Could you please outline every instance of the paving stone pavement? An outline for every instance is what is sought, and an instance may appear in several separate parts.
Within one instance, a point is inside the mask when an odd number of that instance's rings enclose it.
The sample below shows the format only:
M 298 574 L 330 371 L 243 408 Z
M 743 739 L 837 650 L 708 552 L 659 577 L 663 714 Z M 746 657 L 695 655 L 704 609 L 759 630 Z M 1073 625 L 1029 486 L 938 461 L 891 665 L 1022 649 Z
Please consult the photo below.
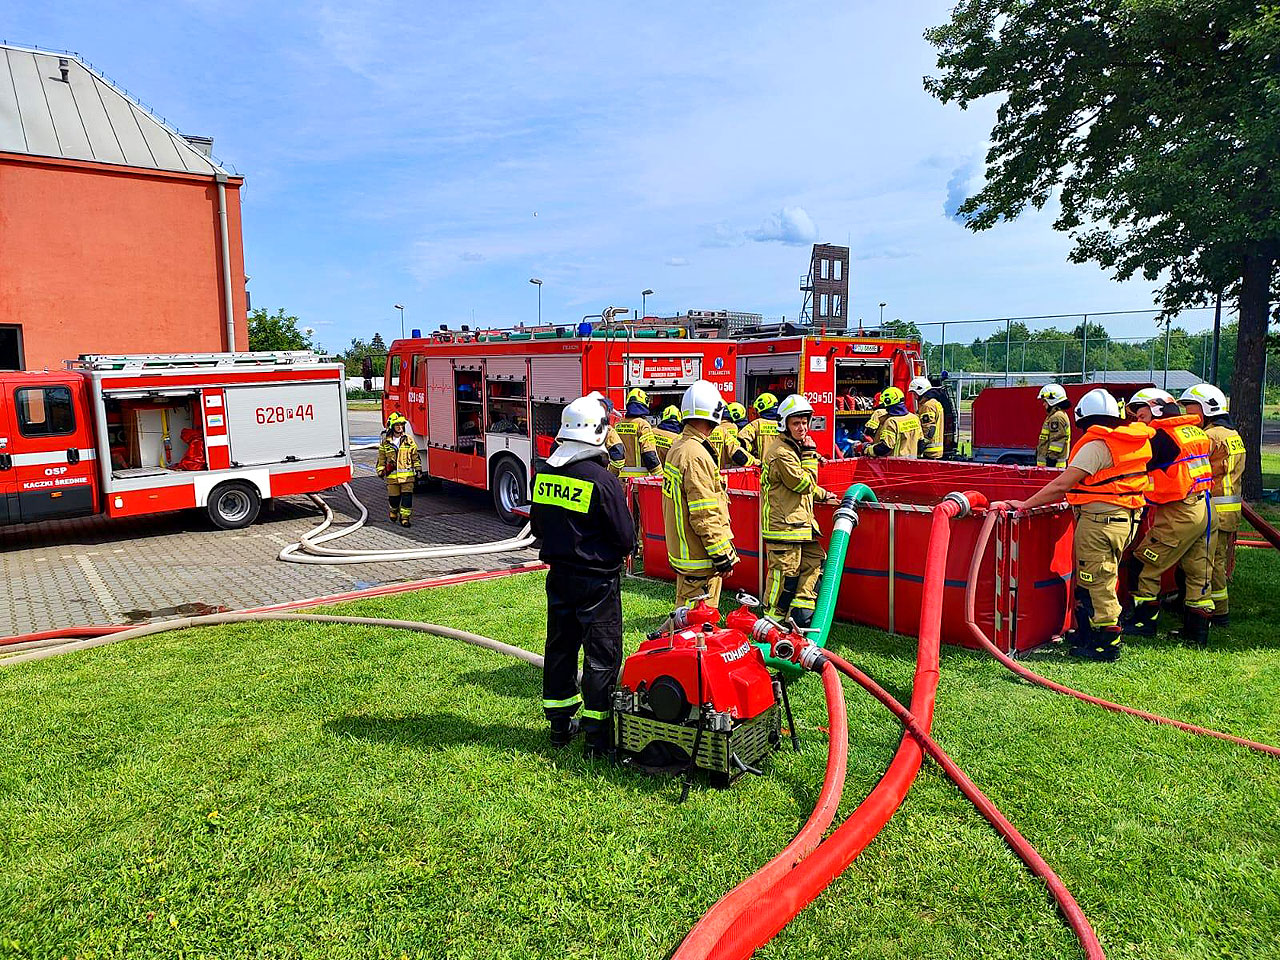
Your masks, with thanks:
M 285 563 L 276 559 L 280 550 L 320 522 L 319 511 L 306 497 L 278 498 L 251 527 L 237 531 L 217 531 L 202 513 L 188 512 L 112 521 L 98 517 L 0 528 L 0 571 L 4 602 L 0 607 L 0 636 L 81 624 L 117 624 L 184 615 L 210 608 L 240 609 L 471 570 L 502 569 L 537 559 L 534 550 L 437 560 L 382 562 L 338 566 Z M 343 548 L 405 549 L 420 546 L 475 544 L 511 537 L 518 531 L 496 518 L 489 493 L 447 484 L 438 492 L 418 493 L 414 503 L 414 525 L 407 530 L 388 522 L 384 484 L 372 472 L 373 451 L 358 451 L 354 489 L 371 514 L 366 527 L 334 544 Z M 359 514 L 341 489 L 324 494 L 340 523 Z

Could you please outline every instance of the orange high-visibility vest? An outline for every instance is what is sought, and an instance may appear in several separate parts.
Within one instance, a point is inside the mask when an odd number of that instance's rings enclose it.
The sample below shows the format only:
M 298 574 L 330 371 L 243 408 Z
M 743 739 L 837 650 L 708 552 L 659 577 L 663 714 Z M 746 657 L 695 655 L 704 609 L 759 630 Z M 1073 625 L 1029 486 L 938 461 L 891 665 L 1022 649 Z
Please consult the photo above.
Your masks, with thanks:
M 1146 465 L 1152 456 L 1150 440 L 1156 432 L 1149 426 L 1139 422 L 1130 422 L 1117 427 L 1091 426 L 1072 448 L 1067 464 L 1086 443 L 1096 440 L 1104 442 L 1111 453 L 1112 465 L 1082 480 L 1065 495 L 1068 503 L 1075 506 L 1093 502 L 1102 502 L 1133 510 L 1141 508 L 1150 483 Z
M 1169 503 L 1184 499 L 1193 492 L 1204 493 L 1212 488 L 1212 470 L 1209 458 L 1211 443 L 1202 429 L 1198 426 L 1199 418 L 1191 414 L 1154 421 L 1151 425 L 1167 434 L 1177 445 L 1178 455 L 1170 465 L 1151 471 L 1152 487 L 1146 496 L 1149 502 L 1157 504 Z

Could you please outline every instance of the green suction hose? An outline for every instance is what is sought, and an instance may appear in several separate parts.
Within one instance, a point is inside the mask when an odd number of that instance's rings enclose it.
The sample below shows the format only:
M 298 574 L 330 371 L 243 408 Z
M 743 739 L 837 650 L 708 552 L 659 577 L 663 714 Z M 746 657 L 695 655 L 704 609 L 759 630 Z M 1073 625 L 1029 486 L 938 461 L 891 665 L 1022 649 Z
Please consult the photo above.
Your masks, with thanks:
M 866 501 L 878 502 L 875 493 L 865 484 L 855 483 L 846 490 L 834 514 L 834 523 L 811 628 L 807 632 L 811 641 L 820 647 L 825 647 L 833 621 L 837 597 L 841 586 L 845 557 L 851 532 L 857 523 L 856 503 Z M 760 646 L 770 669 L 781 671 L 788 680 L 804 675 L 805 669 L 791 662 L 770 657 L 767 646 Z

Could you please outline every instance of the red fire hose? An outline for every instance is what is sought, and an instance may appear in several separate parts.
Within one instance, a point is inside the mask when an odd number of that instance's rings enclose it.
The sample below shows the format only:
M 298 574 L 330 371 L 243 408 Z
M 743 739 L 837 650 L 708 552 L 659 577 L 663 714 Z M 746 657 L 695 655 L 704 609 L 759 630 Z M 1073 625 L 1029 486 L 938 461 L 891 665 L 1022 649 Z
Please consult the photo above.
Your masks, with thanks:
M 977 625 L 975 615 L 976 592 L 980 566 L 993 529 L 1001 511 L 1009 509 L 1007 504 L 999 502 L 991 505 L 987 513 L 976 543 L 969 570 L 966 588 L 965 609 L 966 623 L 973 638 L 989 653 L 1009 669 L 1021 677 L 1048 689 L 1106 709 L 1131 715 L 1153 723 L 1168 725 L 1187 732 L 1229 741 L 1271 755 L 1280 756 L 1280 748 L 1154 714 L 1096 697 L 1054 682 L 1030 670 L 1010 657 L 993 644 Z
M 1079 905 L 1061 880 L 1034 848 L 937 743 L 904 706 L 863 672 L 834 653 L 827 651 L 826 655 L 837 668 L 858 683 L 896 716 L 987 821 L 991 824 L 1028 868 L 1043 880 L 1078 939 L 1088 960 L 1106 960 L 1100 942 Z
M 901 804 L 923 761 L 922 747 L 915 737 L 906 733 L 882 779 L 854 812 L 806 858 L 777 880 L 752 910 L 742 913 L 710 951 L 695 952 L 680 946 L 672 958 L 712 957 L 716 960 L 744 960 L 781 930 L 844 871 L 881 830 Z M 917 658 L 910 712 L 921 730 L 927 733 L 931 725 L 938 678 L 941 613 L 951 519 L 974 505 L 986 505 L 986 497 L 969 491 L 964 496 L 950 495 L 934 508 L 926 558 Z
M 765 898 L 773 885 L 817 847 L 837 812 L 847 771 L 848 725 L 842 686 L 836 665 L 829 661 L 820 668 L 828 714 L 829 743 L 826 772 L 818 800 L 811 815 L 792 841 L 777 855 L 718 901 L 688 934 L 671 959 L 707 956 L 727 930 L 749 909 L 757 907 Z

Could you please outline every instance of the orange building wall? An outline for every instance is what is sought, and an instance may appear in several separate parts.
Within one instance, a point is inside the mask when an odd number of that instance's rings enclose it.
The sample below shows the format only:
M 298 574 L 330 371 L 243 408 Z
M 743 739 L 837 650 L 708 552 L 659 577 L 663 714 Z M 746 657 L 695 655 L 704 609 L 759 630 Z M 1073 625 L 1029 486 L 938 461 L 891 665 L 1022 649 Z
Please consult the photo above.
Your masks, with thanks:
M 216 183 L 207 177 L 0 153 L 0 324 L 22 324 L 26 369 L 61 369 L 62 361 L 86 353 L 146 353 L 224 351 L 226 346 Z M 246 305 L 239 197 L 240 177 L 226 184 L 236 349 L 247 349 Z

